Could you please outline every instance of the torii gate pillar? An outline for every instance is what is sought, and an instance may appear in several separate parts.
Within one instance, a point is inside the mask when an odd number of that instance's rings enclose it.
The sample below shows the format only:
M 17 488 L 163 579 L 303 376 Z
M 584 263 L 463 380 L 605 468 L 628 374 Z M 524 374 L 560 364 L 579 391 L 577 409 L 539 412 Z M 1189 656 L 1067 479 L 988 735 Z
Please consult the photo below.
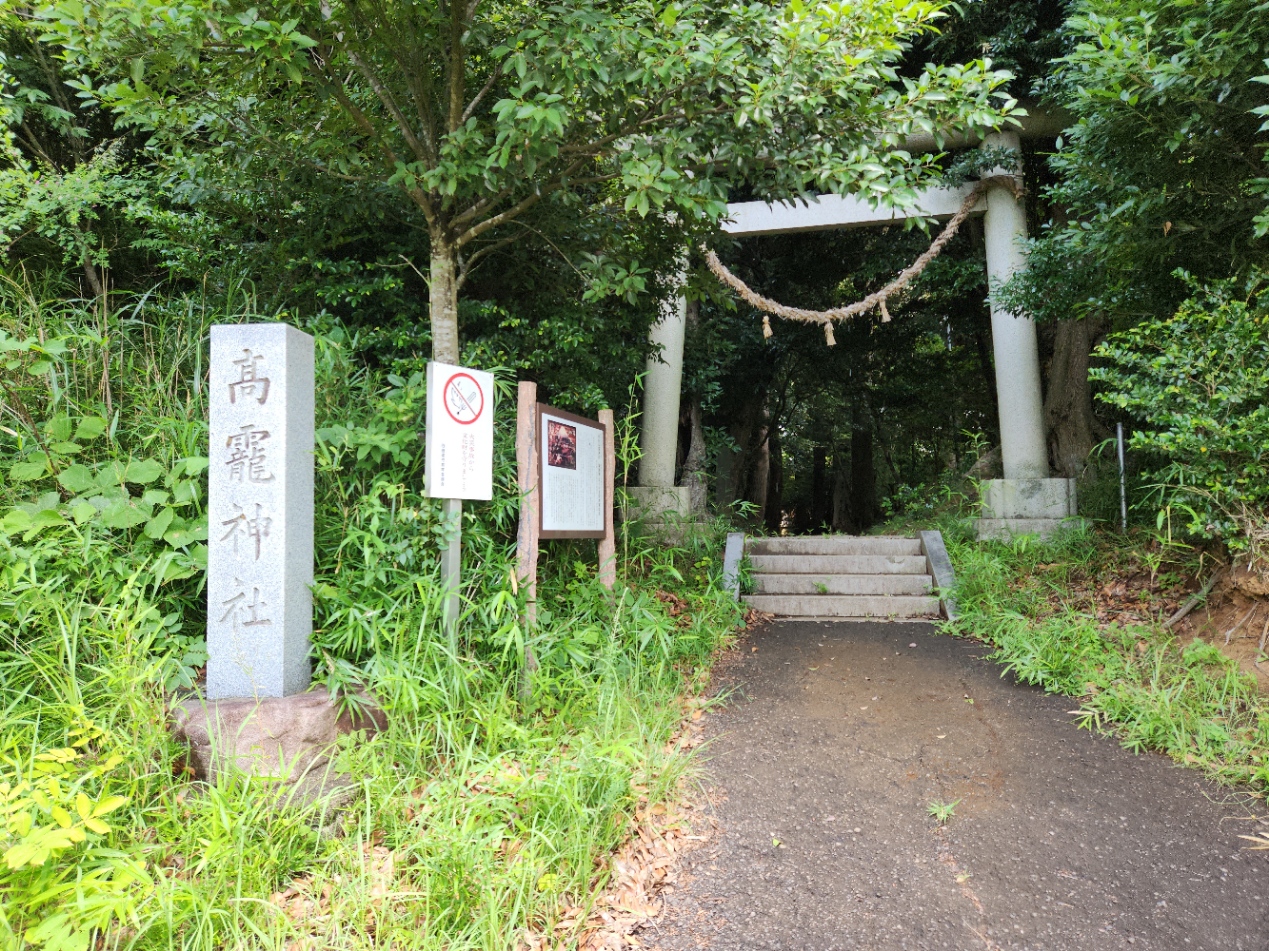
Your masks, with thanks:
M 661 316 L 650 332 L 650 344 L 655 350 L 648 358 L 645 371 L 639 485 L 630 490 L 633 502 L 642 517 L 653 522 L 663 522 L 669 517 L 690 518 L 690 489 L 675 484 L 687 303 L 682 293 L 663 303 Z
M 1076 515 L 1075 481 L 1049 478 L 1036 329 L 1031 318 L 1008 311 L 993 300 L 990 305 L 1004 479 L 981 482 L 982 517 L 978 521 L 978 537 L 1002 537 L 1030 533 L 1050 534 L 1063 520 Z M 988 187 L 984 227 L 987 272 L 992 292 L 1026 264 L 1022 244 L 1027 235 L 1024 207 L 1013 189 L 1003 183 Z M 983 145 L 1011 148 L 1020 155 L 1019 136 L 1013 132 L 989 134 Z

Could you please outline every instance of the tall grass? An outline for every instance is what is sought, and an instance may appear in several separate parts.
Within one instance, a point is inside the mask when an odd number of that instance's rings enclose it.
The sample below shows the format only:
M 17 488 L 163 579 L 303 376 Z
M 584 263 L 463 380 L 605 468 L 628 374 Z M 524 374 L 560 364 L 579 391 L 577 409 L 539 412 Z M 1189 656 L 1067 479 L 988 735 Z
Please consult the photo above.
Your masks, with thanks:
M 953 633 L 981 638 L 996 648 L 993 657 L 1021 681 L 1081 699 L 1078 720 L 1082 726 L 1113 732 L 1131 751 L 1158 750 L 1182 762 L 1200 767 L 1221 780 L 1251 787 L 1263 795 L 1269 788 L 1269 708 L 1253 680 L 1213 646 L 1197 640 L 1188 643 L 1156 624 L 1124 624 L 1100 621 L 1070 594 L 1072 582 L 1133 571 L 1131 544 L 1081 531 L 1068 531 L 1047 543 L 1028 536 L 1010 542 L 976 543 L 953 535 L 948 546 L 958 577 L 956 596 L 962 616 L 950 626 Z
M 412 361 L 374 369 L 359 362 L 357 340 L 331 319 L 298 320 L 318 341 L 317 552 L 313 655 L 317 685 L 352 698 L 365 687 L 390 713 L 388 729 L 372 738 L 356 734 L 339 750 L 335 768 L 355 799 L 337 815 L 325 801 L 301 805 L 271 784 L 241 778 L 213 788 L 193 781 L 167 731 L 167 715 L 203 662 L 204 487 L 180 467 L 206 452 L 205 372 L 210 324 L 287 316 L 259 313 L 245 284 L 210 294 L 151 294 L 115 301 L 110 314 L 12 279 L 0 284 L 0 329 L 12 340 L 63 341 L 67 350 L 42 369 L 26 358 L 0 400 L 0 604 L 0 850 L 59 836 L 62 808 L 81 838 L 50 849 L 42 863 L 0 863 L 0 947 L 105 948 L 349 947 L 507 948 L 528 924 L 550 924 L 565 904 L 586 901 L 603 879 L 601 857 L 622 839 L 638 798 L 665 796 L 683 765 L 664 751 L 685 691 L 739 618 L 720 585 L 719 533 L 698 531 L 675 548 L 627 539 L 614 593 L 596 581 L 593 544 L 563 544 L 542 560 L 540 626 L 525 631 L 511 575 L 516 509 L 511 425 L 498 426 L 495 500 L 465 513 L 465 613 L 458 637 L 445 634 L 435 580 L 441 525 L 437 506 L 421 492 L 422 365 Z M 88 467 L 153 459 L 172 484 L 192 485 L 180 511 L 189 524 L 180 535 L 151 537 L 143 523 L 111 528 L 95 515 L 80 520 L 52 472 L 35 480 L 9 478 L 13 466 L 40 452 L 35 430 L 58 417 L 107 419 L 105 434 L 73 452 Z M 525 642 L 539 659 L 527 702 L 518 688 Z M 673 618 L 656 594 L 662 587 L 689 601 L 689 613 Z M 126 484 L 131 504 L 146 504 L 146 486 Z M 103 816 L 79 819 L 80 796 Z

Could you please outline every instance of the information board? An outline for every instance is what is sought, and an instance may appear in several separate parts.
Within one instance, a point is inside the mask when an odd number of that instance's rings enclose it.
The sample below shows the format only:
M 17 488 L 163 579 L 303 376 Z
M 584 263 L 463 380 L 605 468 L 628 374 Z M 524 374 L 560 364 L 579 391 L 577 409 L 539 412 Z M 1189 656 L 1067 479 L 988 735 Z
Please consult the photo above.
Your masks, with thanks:
M 493 436 L 493 376 L 487 372 L 430 361 L 427 366 L 427 393 L 425 465 L 425 494 L 431 498 L 488 500 L 492 498 Z
M 598 422 L 539 403 L 537 407 L 537 445 L 539 449 L 541 538 L 602 538 L 605 534 L 605 476 L 604 427 Z

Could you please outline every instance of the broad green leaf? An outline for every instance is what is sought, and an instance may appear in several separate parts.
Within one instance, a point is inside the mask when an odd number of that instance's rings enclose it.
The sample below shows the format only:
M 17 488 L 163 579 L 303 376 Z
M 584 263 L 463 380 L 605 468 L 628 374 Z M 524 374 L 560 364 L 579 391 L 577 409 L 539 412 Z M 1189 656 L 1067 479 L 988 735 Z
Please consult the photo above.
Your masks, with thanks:
M 19 509 L 12 509 L 0 522 L 0 529 L 11 536 L 30 530 L 32 523 L 31 517 L 26 511 Z
M 47 423 L 45 428 L 52 440 L 59 441 L 66 441 L 71 438 L 72 428 L 72 423 L 70 418 L 65 415 L 57 415 Z
M 192 543 L 207 540 L 208 532 L 206 525 L 192 524 L 186 527 L 170 529 L 162 538 L 165 542 L 175 548 L 184 548 Z
M 60 512 L 50 509 L 44 509 L 35 513 L 31 520 L 31 526 L 24 536 L 24 541 L 32 538 L 45 528 L 65 524 L 65 519 Z
M 43 477 L 48 471 L 47 463 L 43 461 L 27 461 L 16 463 L 9 468 L 9 478 L 19 482 L 32 481 Z
M 67 491 L 77 494 L 86 492 L 97 486 L 92 472 L 83 464 L 73 464 L 58 474 L 57 480 Z
M 145 525 L 144 534 L 148 537 L 155 539 L 162 538 L 172 522 L 175 513 L 171 507 L 164 507 Z
M 103 512 L 102 521 L 108 528 L 123 529 L 133 527 L 146 521 L 148 517 L 147 513 L 135 503 L 130 501 L 121 501 L 113 504 Z
M 98 509 L 87 501 L 80 501 L 73 506 L 71 510 L 71 514 L 76 524 L 82 524 L 94 517 L 97 513 Z
M 90 441 L 96 438 L 106 431 L 108 424 L 104 418 L 95 416 L 81 418 L 73 438 L 78 441 Z
M 92 813 L 93 817 L 100 817 L 115 811 L 130 802 L 127 796 L 113 795 L 104 798 L 95 805 Z
M 133 460 L 128 463 L 124 472 L 123 481 L 140 484 L 146 484 L 160 477 L 163 473 L 163 468 L 155 459 L 146 459 L 144 460 Z
M 96 476 L 96 483 L 103 488 L 120 486 L 124 481 L 125 464 L 117 459 L 101 466 Z

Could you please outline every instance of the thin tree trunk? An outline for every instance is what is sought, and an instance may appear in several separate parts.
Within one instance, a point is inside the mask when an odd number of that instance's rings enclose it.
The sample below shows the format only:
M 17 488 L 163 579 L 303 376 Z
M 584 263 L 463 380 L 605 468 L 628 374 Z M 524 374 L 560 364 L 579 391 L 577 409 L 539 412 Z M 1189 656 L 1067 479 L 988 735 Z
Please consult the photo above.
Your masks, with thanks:
M 782 449 L 778 433 L 773 426 L 767 441 L 769 449 L 768 482 L 764 520 L 769 531 L 776 533 L 781 531 L 783 519 L 783 470 Z
M 832 528 L 835 532 L 855 534 L 855 527 L 851 516 L 849 467 L 846 461 L 842 458 L 844 454 L 839 451 L 835 455 L 831 518 Z
M 851 509 L 856 529 L 862 532 L 874 523 L 877 513 L 876 488 L 876 477 L 874 461 L 874 439 L 869 416 L 864 408 L 857 405 L 851 433 Z
M 823 446 L 815 446 L 813 452 L 812 487 L 810 505 L 810 530 L 819 531 L 827 520 L 827 504 L 828 500 L 827 485 L 827 449 Z
M 705 514 L 707 510 L 708 494 L 706 471 L 706 451 L 703 427 L 703 417 L 701 404 L 699 398 L 693 398 L 690 402 L 687 413 L 690 434 L 688 451 L 683 466 L 683 483 L 689 490 L 689 499 L 690 511 L 694 514 Z
M 429 292 L 430 320 L 433 359 L 441 363 L 458 364 L 460 357 L 458 325 L 458 295 L 457 248 L 433 233 L 431 250 Z
M 756 506 L 756 518 L 760 520 L 764 519 L 767 505 L 769 485 L 770 453 L 770 444 L 767 436 L 768 428 L 762 427 L 758 434 L 759 440 L 754 455 L 754 461 L 750 471 L 747 499 Z
M 730 463 L 726 466 L 729 476 L 724 487 L 723 480 L 724 467 L 720 458 L 718 495 L 720 507 L 727 507 L 739 499 L 758 504 L 760 515 L 765 504 L 766 471 L 765 464 L 765 429 L 763 421 L 765 397 L 759 392 L 743 404 L 738 419 L 731 424 L 730 432 L 738 449 L 730 455 Z
M 720 448 L 716 461 L 715 482 L 715 505 L 717 510 L 721 512 L 728 510 L 737 497 L 735 493 L 735 487 L 736 475 L 743 453 L 728 446 Z

